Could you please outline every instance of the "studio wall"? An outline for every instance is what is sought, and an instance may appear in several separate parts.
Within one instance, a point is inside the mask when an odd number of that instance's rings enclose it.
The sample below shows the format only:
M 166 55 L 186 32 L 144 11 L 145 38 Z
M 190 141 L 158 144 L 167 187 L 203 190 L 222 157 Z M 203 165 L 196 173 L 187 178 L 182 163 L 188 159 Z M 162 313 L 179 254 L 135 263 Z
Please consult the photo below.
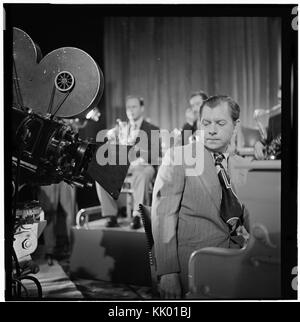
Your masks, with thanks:
M 129 93 L 139 95 L 144 98 L 146 107 L 146 116 L 150 118 L 153 123 L 165 129 L 171 130 L 182 125 L 184 121 L 184 112 L 188 104 L 188 98 L 191 92 L 201 89 L 205 91 L 210 95 L 225 94 L 232 96 L 239 104 L 241 108 L 241 119 L 243 126 L 254 127 L 253 112 L 256 108 L 268 109 L 277 103 L 277 91 L 281 77 L 281 19 L 274 17 L 105 17 L 104 22 L 104 64 L 107 125 L 112 126 L 118 117 L 126 119 L 124 99 Z

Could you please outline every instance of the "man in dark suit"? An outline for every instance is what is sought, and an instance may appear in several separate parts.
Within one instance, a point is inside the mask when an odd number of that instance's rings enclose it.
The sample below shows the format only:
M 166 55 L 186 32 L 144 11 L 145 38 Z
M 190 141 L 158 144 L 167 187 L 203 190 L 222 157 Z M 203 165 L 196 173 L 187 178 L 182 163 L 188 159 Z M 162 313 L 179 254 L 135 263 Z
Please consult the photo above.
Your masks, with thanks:
M 200 129 L 204 131 L 204 146 L 202 141 L 195 141 L 187 145 L 174 147 L 167 152 L 158 171 L 153 193 L 152 212 L 152 228 L 157 268 L 157 273 L 160 277 L 160 289 L 162 298 L 182 298 L 188 290 L 188 263 L 191 253 L 200 248 L 212 246 L 227 248 L 238 247 L 232 236 L 232 228 L 228 223 L 234 218 L 224 221 L 224 184 L 222 187 L 219 175 L 220 165 L 216 163 L 216 154 L 223 156 L 222 167 L 228 179 L 227 184 L 235 198 L 243 224 L 242 228 L 247 227 L 247 216 L 243 206 L 238 200 L 234 185 L 244 184 L 246 176 L 245 170 L 234 169 L 237 163 L 246 162 L 241 157 L 229 153 L 228 149 L 232 137 L 237 130 L 239 123 L 240 106 L 227 96 L 214 96 L 205 101 L 200 110 Z M 200 161 L 203 170 L 199 172 L 200 167 L 192 163 L 192 159 Z M 185 162 L 178 162 L 180 155 L 184 157 Z M 197 154 L 197 150 L 203 153 Z
M 190 107 L 188 107 L 185 112 L 186 124 L 185 122 L 181 129 L 180 141 L 179 145 L 184 145 L 189 143 L 190 137 L 195 133 L 196 129 L 195 117 L 193 109 Z
M 268 147 L 272 144 L 273 140 L 277 139 L 277 138 L 281 137 L 281 86 L 280 86 L 277 93 L 278 103 L 278 104 L 273 107 L 268 111 L 271 115 L 268 122 L 267 136 L 265 140 L 261 140 L 256 142 L 254 147 L 254 151 L 255 157 L 258 160 L 262 160 L 268 158 Z M 281 151 L 276 151 L 276 154 L 280 155 Z M 281 146 L 277 149 L 281 150 Z
M 199 118 L 199 114 L 200 108 L 203 103 L 208 97 L 203 91 L 196 91 L 198 92 L 194 92 L 190 95 L 189 102 L 190 107 L 186 110 L 186 123 L 182 126 L 181 135 L 182 145 L 188 144 L 190 140 L 190 137 L 194 134 L 197 129 L 197 123 Z M 191 113 L 192 111 L 193 117 L 191 117 Z
M 143 116 L 144 112 L 144 103 L 143 99 L 137 96 L 128 96 L 126 99 L 126 112 L 129 122 L 119 122 L 118 128 L 113 130 L 113 135 L 116 141 L 121 144 L 130 144 L 138 148 L 135 159 L 131 163 L 127 174 L 131 177 L 131 187 L 133 191 L 133 223 L 132 228 L 139 228 L 139 204 L 150 205 L 149 194 L 149 186 L 155 175 L 161 154 L 161 150 L 159 136 L 159 128 L 146 121 Z M 107 225 L 110 227 L 118 226 L 117 221 L 118 207 L 116 202 L 97 182 L 96 188 L 102 207 L 102 212 L 104 216 L 110 216 Z

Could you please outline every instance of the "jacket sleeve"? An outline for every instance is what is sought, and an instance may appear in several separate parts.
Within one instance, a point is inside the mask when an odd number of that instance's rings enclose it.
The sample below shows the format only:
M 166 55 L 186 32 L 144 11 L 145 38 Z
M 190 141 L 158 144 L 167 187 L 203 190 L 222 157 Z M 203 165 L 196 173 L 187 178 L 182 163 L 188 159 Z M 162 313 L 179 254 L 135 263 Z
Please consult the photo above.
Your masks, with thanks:
M 148 149 L 148 163 L 154 166 L 155 169 L 157 170 L 158 165 L 160 164 L 160 160 L 162 155 L 161 144 L 160 132 L 159 128 L 155 127 L 154 127 L 149 130 L 148 136 L 149 140 Z
M 174 165 L 172 161 L 170 149 L 166 154 L 159 169 L 154 188 L 153 195 L 151 219 L 152 219 L 152 230 L 154 241 L 154 245 L 157 268 L 157 274 L 162 275 L 176 272 L 180 272 L 180 267 L 179 263 L 177 246 L 178 242 L 177 237 L 177 229 L 179 212 L 185 181 L 184 168 L 179 165 Z

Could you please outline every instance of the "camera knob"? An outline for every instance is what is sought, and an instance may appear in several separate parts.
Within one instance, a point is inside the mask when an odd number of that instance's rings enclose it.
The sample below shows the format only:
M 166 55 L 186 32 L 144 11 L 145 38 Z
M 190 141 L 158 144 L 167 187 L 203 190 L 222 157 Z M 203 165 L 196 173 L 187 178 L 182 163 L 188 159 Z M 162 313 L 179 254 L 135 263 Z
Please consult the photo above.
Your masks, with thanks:
M 22 247 L 25 249 L 29 249 L 32 245 L 32 243 L 30 239 L 25 239 L 22 244 Z

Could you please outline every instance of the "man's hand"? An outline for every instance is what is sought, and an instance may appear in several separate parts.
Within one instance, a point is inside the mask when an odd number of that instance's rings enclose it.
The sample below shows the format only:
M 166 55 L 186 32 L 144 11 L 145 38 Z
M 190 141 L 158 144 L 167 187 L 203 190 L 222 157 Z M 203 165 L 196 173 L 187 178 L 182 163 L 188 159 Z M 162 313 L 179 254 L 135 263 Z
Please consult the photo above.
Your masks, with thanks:
M 160 281 L 160 295 L 162 299 L 181 299 L 182 297 L 182 291 L 180 283 L 179 274 L 177 273 L 172 273 L 170 274 L 162 275 Z
M 264 153 L 264 145 L 259 141 L 258 140 L 254 146 L 254 150 L 255 158 L 258 160 L 263 160 L 265 158 Z

